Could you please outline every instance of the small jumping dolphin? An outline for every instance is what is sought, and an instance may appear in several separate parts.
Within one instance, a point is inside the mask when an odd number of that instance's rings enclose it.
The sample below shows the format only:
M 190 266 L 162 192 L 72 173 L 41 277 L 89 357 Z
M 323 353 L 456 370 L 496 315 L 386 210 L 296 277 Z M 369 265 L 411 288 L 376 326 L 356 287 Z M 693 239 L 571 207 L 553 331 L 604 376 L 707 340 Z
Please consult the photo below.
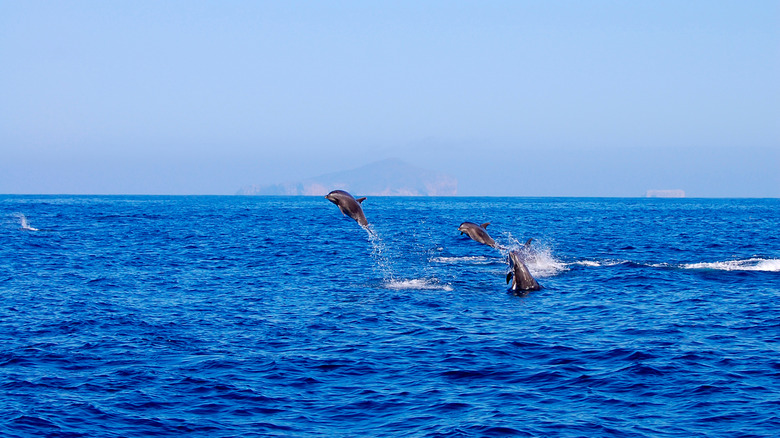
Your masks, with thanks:
M 359 225 L 366 227 L 368 223 L 360 204 L 367 198 L 363 197 L 356 199 L 348 192 L 341 190 L 334 190 L 324 197 L 336 205 L 337 205 L 342 213 L 357 221 Z
M 465 233 L 472 239 L 478 242 L 492 247 L 498 249 L 503 249 L 490 237 L 485 228 L 491 223 L 489 222 L 480 225 L 470 222 L 464 222 L 457 228 L 461 233 L 461 235 Z
M 510 272 L 507 273 L 506 280 L 508 284 L 511 277 L 513 280 L 510 290 L 517 292 L 537 291 L 543 288 L 531 275 L 527 267 L 521 259 L 521 255 L 516 251 L 511 251 L 508 256 L 508 259 L 510 267 Z

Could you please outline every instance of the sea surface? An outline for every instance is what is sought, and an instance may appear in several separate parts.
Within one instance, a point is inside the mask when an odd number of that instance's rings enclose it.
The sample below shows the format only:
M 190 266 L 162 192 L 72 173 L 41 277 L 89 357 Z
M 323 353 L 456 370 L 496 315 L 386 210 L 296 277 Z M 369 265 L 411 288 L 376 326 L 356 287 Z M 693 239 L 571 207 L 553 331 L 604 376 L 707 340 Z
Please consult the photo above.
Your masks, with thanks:
M 0 437 L 184 437 L 470 437 L 495 436 L 574 437 L 773 437 L 780 429 L 780 199 L 413 198 L 370 197 L 362 204 L 371 228 L 366 231 L 322 197 L 178 197 L 0 196 Z M 477 243 L 456 231 L 461 222 L 492 222 L 486 229 L 499 244 L 512 249 L 533 237 L 527 266 L 545 289 L 520 296 L 506 291 L 506 252 Z

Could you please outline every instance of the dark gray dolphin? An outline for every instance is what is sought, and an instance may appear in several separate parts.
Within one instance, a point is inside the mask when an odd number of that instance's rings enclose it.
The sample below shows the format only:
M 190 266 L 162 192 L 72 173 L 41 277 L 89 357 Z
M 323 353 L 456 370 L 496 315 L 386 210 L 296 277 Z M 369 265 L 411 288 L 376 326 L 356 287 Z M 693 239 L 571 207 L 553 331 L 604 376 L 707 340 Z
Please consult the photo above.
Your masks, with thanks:
M 364 197 L 356 199 L 350 194 L 348 192 L 341 190 L 334 190 L 324 197 L 336 205 L 337 205 L 342 213 L 357 221 L 361 226 L 366 227 L 368 223 L 362 209 L 361 204 L 366 198 Z
M 542 288 L 530 273 L 527 267 L 521 259 L 521 254 L 517 251 L 511 251 L 508 256 L 508 259 L 510 267 L 510 272 L 508 272 L 506 279 L 508 284 L 511 277 L 513 280 L 510 290 L 517 292 L 537 291 Z
M 470 222 L 463 222 L 457 229 L 463 234 L 467 234 L 472 239 L 478 242 L 492 247 L 498 249 L 503 249 L 490 237 L 485 228 L 491 223 L 488 222 L 481 225 Z

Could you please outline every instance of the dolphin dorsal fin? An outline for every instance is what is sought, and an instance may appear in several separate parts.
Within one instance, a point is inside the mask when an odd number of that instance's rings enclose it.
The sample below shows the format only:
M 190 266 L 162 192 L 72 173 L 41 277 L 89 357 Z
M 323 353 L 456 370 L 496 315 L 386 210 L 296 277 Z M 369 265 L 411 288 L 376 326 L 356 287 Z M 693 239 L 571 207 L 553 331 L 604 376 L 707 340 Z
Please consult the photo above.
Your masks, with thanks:
M 489 224 L 490 226 L 490 222 L 485 222 L 487 223 L 483 223 L 481 226 L 482 228 L 486 228 Z
M 362 197 L 355 200 L 359 203 L 361 203 L 366 200 L 366 197 Z
M 531 243 L 533 240 L 533 238 L 529 238 L 525 243 L 524 245 L 525 247 L 529 247 Z

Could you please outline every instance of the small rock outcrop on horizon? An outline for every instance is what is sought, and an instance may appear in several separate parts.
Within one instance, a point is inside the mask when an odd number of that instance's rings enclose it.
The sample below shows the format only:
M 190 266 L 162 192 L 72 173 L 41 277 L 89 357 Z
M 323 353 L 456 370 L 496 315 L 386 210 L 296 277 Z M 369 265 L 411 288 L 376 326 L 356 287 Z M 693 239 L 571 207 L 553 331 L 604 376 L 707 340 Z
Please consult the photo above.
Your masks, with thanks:
M 289 182 L 265 186 L 248 186 L 238 190 L 237 195 L 281 195 L 294 196 L 298 195 L 313 196 L 323 196 L 332 190 L 339 189 L 349 191 L 361 196 L 453 196 L 457 194 L 457 180 L 449 175 L 416 167 L 398 159 L 388 159 L 368 164 L 355 169 L 326 174 L 296 182 Z

